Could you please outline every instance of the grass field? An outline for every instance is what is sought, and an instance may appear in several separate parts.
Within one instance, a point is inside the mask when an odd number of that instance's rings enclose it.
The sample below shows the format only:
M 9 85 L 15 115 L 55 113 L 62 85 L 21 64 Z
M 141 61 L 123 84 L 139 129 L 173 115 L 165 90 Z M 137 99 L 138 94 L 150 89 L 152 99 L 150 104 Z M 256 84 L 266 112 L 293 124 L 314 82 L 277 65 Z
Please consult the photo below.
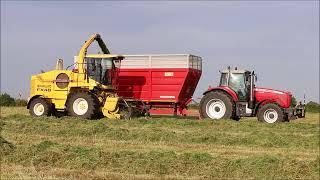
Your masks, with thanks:
M 259 179 L 263 178 L 270 179 L 319 179 L 320 164 L 319 151 L 319 113 L 309 113 L 306 118 L 288 123 L 272 124 L 259 123 L 255 118 L 246 118 L 239 121 L 226 120 L 218 121 L 187 119 L 168 117 L 154 117 L 149 119 L 141 118 L 128 121 L 124 120 L 84 120 L 68 117 L 57 118 L 53 117 L 35 118 L 29 116 L 25 108 L 7 108 L 1 107 L 1 116 L 2 135 L 1 144 L 1 179 L 51 179 L 56 178 L 91 179 L 205 179 Z

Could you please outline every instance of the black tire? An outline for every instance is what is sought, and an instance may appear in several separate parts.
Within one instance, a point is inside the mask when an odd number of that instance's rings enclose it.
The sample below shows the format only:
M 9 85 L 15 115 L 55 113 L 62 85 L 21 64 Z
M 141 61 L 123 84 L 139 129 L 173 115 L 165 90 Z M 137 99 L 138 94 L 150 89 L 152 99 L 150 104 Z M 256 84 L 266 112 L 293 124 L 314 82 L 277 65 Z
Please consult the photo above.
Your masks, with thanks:
M 99 115 L 99 111 L 100 111 L 98 99 L 92 94 L 88 92 L 77 92 L 69 95 L 66 105 L 67 106 L 66 109 L 69 115 L 72 116 L 87 119 L 93 119 L 97 118 L 97 115 Z M 81 106 L 80 102 L 81 103 L 87 104 L 87 108 L 85 105 L 84 109 L 79 109 L 79 105 Z
M 305 118 L 305 113 L 306 113 L 305 109 L 300 109 L 300 113 L 297 115 L 299 119 L 300 118 Z
M 232 119 L 236 121 L 238 121 L 242 118 L 239 116 L 233 116 Z
M 58 118 L 60 118 L 67 115 L 66 111 L 59 111 L 53 108 L 52 115 Z
M 50 116 L 52 112 L 52 107 L 51 103 L 47 102 L 45 99 L 38 97 L 40 98 L 36 98 L 31 101 L 29 109 L 29 113 L 33 116 L 39 117 L 42 116 Z
M 257 115 L 258 119 L 260 122 L 271 123 L 275 123 L 284 122 L 286 118 L 285 119 L 285 114 L 281 108 L 276 104 L 272 103 L 264 105 L 260 108 L 259 109 Z
M 205 95 L 201 100 L 200 105 L 200 110 L 199 108 L 201 118 L 220 119 L 230 119 L 233 117 L 234 111 L 234 107 L 233 102 L 230 97 L 226 94 L 222 92 L 217 91 L 213 91 L 206 94 Z M 224 114 L 222 113 L 221 112 L 221 116 L 215 116 L 218 118 L 215 118 L 208 108 L 210 105 L 207 103 L 212 103 L 214 102 L 218 102 L 222 104 L 220 105 L 224 104 L 225 110 Z M 217 113 L 219 113 L 221 109 L 219 107 L 215 107 L 214 110 Z

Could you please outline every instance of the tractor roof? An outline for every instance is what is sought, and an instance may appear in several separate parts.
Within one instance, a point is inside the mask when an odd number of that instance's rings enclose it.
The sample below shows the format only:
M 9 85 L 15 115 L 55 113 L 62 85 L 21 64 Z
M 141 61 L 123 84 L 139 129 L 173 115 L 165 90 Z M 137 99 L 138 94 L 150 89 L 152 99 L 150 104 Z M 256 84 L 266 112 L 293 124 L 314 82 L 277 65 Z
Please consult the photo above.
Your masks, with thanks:
M 247 70 L 241 70 L 243 69 L 237 70 L 233 69 L 227 70 L 229 69 L 226 69 L 219 72 L 224 73 L 230 73 L 228 72 L 233 73 L 242 73 L 242 74 L 246 72 L 251 72 Z

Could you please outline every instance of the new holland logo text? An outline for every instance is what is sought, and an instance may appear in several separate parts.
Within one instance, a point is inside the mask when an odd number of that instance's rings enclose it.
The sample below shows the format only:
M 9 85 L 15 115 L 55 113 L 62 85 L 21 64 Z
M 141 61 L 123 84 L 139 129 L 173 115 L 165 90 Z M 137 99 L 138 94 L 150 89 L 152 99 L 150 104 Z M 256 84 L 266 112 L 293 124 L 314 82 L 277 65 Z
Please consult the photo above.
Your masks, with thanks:
M 51 85 L 37 85 L 37 91 L 50 92 L 51 92 Z

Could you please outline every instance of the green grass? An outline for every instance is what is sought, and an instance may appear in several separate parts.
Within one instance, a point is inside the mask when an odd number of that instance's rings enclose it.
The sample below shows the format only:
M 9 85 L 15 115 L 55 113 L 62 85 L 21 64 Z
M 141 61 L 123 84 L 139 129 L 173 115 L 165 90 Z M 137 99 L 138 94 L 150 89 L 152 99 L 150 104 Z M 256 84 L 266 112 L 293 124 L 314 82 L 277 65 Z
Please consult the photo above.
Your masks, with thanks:
M 239 121 L 225 120 L 220 121 L 200 120 L 192 118 L 154 117 L 149 119 L 141 118 L 130 120 L 114 120 L 102 119 L 97 121 L 80 119 L 68 117 L 57 118 L 53 117 L 35 118 L 29 116 L 26 109 L 19 107 L 1 108 L 1 120 L 0 124 L 2 128 L 1 137 L 1 179 L 24 179 L 28 178 L 45 179 L 59 178 L 106 179 L 200 179 L 204 178 L 215 179 L 246 179 L 250 178 L 257 179 L 318 179 L 320 170 L 319 145 L 319 113 L 308 113 L 306 118 L 293 121 L 288 123 L 272 124 L 259 123 L 255 118 L 246 118 Z

